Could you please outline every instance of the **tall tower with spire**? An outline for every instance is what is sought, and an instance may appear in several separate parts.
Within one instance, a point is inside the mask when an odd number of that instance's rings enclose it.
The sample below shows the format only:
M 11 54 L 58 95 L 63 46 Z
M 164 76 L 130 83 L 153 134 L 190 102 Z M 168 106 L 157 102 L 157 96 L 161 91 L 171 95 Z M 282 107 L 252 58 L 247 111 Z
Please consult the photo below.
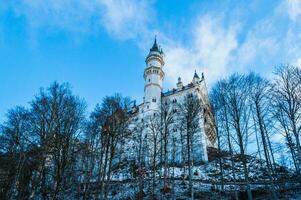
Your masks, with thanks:
M 165 63 L 163 58 L 164 56 L 162 49 L 159 48 L 156 38 L 155 37 L 154 43 L 149 53 L 146 58 L 145 63 L 146 61 L 146 67 L 144 71 L 144 78 L 145 82 L 144 91 L 144 103 L 146 111 L 153 110 L 157 110 L 160 108 L 162 88 L 162 84 L 164 79 L 164 74 L 163 67 Z

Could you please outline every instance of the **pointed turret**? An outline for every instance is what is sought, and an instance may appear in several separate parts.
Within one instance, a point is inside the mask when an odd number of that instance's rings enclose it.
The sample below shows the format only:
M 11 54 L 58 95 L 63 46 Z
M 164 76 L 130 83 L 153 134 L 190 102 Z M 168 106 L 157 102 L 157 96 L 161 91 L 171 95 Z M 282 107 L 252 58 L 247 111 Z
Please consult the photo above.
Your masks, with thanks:
M 194 75 L 192 82 L 194 84 L 196 84 L 200 82 L 200 79 L 196 71 L 196 69 Z
M 178 78 L 177 89 L 179 90 L 183 88 L 183 84 L 181 80 L 181 77 Z
M 157 40 L 155 35 L 155 39 L 153 45 L 150 49 L 150 51 L 146 58 L 146 63 L 149 64 L 154 64 L 148 61 L 150 61 L 150 60 L 155 58 L 157 60 L 160 62 L 160 66 L 156 65 L 157 66 L 162 68 L 164 65 L 165 64 L 163 59 L 164 55 L 162 48 L 157 44 Z M 149 65 L 146 66 L 149 67 Z
M 162 88 L 164 76 L 163 68 L 164 64 L 164 58 L 163 60 L 164 54 L 163 56 L 162 50 L 157 43 L 156 36 L 153 45 L 150 49 L 150 51 L 146 58 L 145 63 L 146 61 L 146 67 L 144 71 L 145 86 L 144 89 L 144 102 L 146 106 L 146 111 L 151 110 L 158 110 L 160 106 L 161 100 L 161 95 L 163 88 Z
M 199 77 L 195 69 L 194 77 L 192 78 L 196 78 L 199 79 Z
M 156 35 L 155 38 L 154 43 L 151 49 L 149 50 L 151 51 L 155 51 L 161 53 L 157 44 Z

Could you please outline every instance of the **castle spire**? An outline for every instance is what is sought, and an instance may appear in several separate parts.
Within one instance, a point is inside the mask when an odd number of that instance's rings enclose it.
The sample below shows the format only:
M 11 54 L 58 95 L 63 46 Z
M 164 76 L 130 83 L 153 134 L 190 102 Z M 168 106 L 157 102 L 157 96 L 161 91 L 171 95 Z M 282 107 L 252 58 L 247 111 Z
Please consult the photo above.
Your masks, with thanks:
M 199 79 L 199 77 L 196 71 L 195 69 L 194 76 L 193 78 L 195 78 Z
M 177 89 L 182 89 L 183 85 L 182 80 L 181 82 L 181 77 L 178 77 Z
M 156 51 L 160 53 L 159 46 L 158 48 L 157 42 L 156 35 L 155 38 L 154 43 L 151 49 L 149 50 L 152 51 Z
M 197 84 L 199 83 L 200 79 L 196 71 L 197 70 L 195 70 L 193 78 L 192 83 Z
M 146 67 L 144 71 L 145 86 L 144 87 L 144 102 L 146 106 L 146 111 L 149 110 L 158 110 L 160 105 L 161 99 L 161 95 L 163 88 L 162 88 L 163 83 L 164 75 L 163 69 L 164 63 L 163 55 L 161 49 L 158 45 L 157 43 L 156 36 L 152 47 L 149 53 L 146 58 L 145 63 L 146 61 Z

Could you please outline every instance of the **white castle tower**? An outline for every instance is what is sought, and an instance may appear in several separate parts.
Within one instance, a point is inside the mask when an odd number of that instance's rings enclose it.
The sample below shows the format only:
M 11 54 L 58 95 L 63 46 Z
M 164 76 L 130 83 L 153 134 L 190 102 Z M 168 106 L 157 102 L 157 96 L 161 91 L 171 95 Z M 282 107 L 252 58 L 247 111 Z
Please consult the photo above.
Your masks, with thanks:
M 144 78 L 145 82 L 144 91 L 144 107 L 146 112 L 149 111 L 154 111 L 159 109 L 161 101 L 162 91 L 163 90 L 162 85 L 164 78 L 163 66 L 165 64 L 163 59 L 164 55 L 162 49 L 159 48 L 157 44 L 156 37 L 154 43 L 149 53 L 147 56 L 145 61 L 146 63 L 146 67 L 144 71 Z
M 132 119 L 131 128 L 139 130 L 138 134 L 143 134 L 145 149 L 143 153 L 147 154 L 152 152 L 151 137 L 147 137 L 151 132 L 150 128 L 156 112 L 160 113 L 163 104 L 168 105 L 173 114 L 174 122 L 168 126 L 168 138 L 171 142 L 171 138 L 175 139 L 174 150 L 176 163 L 182 163 L 186 161 L 185 157 L 182 153 L 186 147 L 181 138 L 184 133 L 180 125 L 179 116 L 181 116 L 180 105 L 184 103 L 187 98 L 195 97 L 200 101 L 202 108 L 198 117 L 198 126 L 197 130 L 193 135 L 192 143 L 193 149 L 192 155 L 194 163 L 208 160 L 207 151 L 207 147 L 216 146 L 216 135 L 214 130 L 212 130 L 212 118 L 207 89 L 203 72 L 199 78 L 196 70 L 191 82 L 186 85 L 184 85 L 180 77 L 179 78 L 175 88 L 163 91 L 163 82 L 165 74 L 163 70 L 164 62 L 164 55 L 162 49 L 158 46 L 156 37 L 154 43 L 145 60 L 146 65 L 143 76 L 145 81 L 144 88 L 144 99 L 142 103 L 138 105 L 134 105 L 131 111 Z M 135 155 L 135 145 L 131 145 L 134 147 L 131 150 L 127 149 L 128 155 Z M 168 152 L 168 159 L 172 159 L 172 152 Z M 134 159 L 129 156 L 127 159 Z M 134 144 L 134 140 L 129 143 Z M 173 148 L 169 147 L 170 151 Z

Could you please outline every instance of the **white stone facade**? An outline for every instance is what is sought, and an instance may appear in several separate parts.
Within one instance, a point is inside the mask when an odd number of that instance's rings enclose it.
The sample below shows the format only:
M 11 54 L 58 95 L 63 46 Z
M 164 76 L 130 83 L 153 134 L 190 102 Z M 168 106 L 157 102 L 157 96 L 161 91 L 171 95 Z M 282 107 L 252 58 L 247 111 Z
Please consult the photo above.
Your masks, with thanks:
M 144 78 L 145 82 L 143 103 L 137 106 L 135 105 L 133 109 L 133 118 L 131 126 L 134 127 L 142 120 L 152 120 L 154 113 L 160 112 L 162 103 L 179 104 L 189 95 L 194 95 L 200 100 L 202 105 L 208 105 L 208 95 L 205 80 L 203 74 L 199 77 L 195 71 L 191 84 L 183 86 L 180 78 L 179 78 L 175 88 L 164 92 L 162 86 L 165 74 L 163 70 L 164 62 L 164 55 L 162 51 L 158 46 L 156 40 L 155 40 L 154 44 L 146 58 L 146 66 L 144 72 Z M 193 151 L 192 153 L 194 162 L 206 161 L 208 160 L 207 149 L 208 146 L 215 146 L 215 136 L 206 134 L 206 122 L 207 118 L 205 112 L 211 110 L 204 107 L 204 108 L 199 117 L 199 127 L 198 131 L 194 136 L 192 143 L 193 147 Z M 178 121 L 175 120 L 174 124 L 169 127 L 169 150 L 168 157 L 177 163 L 181 163 L 186 160 L 183 153 L 183 143 L 181 143 L 183 135 L 180 131 Z M 147 136 L 152 133 L 146 121 L 145 126 L 143 139 L 146 146 L 144 154 L 151 154 L 153 145 L 146 145 L 151 143 L 151 136 Z M 177 118 L 176 105 L 174 108 L 175 118 Z M 171 148 L 172 144 L 176 148 Z M 170 150 L 174 149 L 174 153 Z

